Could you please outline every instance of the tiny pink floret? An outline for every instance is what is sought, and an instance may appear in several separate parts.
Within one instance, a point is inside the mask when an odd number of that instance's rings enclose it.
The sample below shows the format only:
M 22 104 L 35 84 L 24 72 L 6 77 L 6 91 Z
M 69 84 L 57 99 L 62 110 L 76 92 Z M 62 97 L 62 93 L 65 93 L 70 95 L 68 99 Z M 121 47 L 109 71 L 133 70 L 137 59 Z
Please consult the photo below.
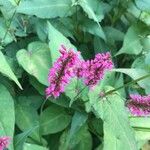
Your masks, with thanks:
M 0 150 L 5 150 L 3 149 L 8 148 L 8 146 L 10 143 L 11 138 L 6 136 L 7 137 L 0 137 Z

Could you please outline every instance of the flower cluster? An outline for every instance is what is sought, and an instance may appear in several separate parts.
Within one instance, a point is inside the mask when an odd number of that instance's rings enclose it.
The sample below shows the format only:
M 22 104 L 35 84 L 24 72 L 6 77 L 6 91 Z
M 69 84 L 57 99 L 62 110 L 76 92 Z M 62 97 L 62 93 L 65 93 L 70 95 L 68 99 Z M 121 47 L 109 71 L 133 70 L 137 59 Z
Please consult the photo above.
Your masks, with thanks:
M 77 76 L 80 78 L 83 78 L 84 82 L 87 86 L 92 87 L 96 85 L 101 79 L 103 79 L 104 74 L 106 70 L 109 70 L 113 68 L 113 64 L 111 60 L 111 56 L 109 52 L 100 54 L 97 54 L 94 59 L 86 61 L 82 61 L 81 65 L 80 66 L 82 67 L 78 68 L 78 72 Z
M 79 78 L 83 79 L 84 83 L 91 88 L 92 87 L 96 85 L 103 77 L 106 70 L 109 70 L 113 68 L 113 64 L 112 62 L 110 53 L 97 54 L 94 59 L 85 61 L 80 59 L 79 56 L 79 52 L 74 52 L 74 51 L 70 49 L 68 51 L 62 44 L 60 51 L 61 56 L 59 57 L 50 70 L 48 80 L 50 84 L 50 86 L 46 89 L 46 93 L 47 97 L 52 96 L 57 97 L 61 94 L 59 93 L 63 93 L 65 89 L 65 86 L 69 83 L 70 79 L 76 76 Z
M 65 89 L 65 86 L 69 83 L 70 79 L 76 75 L 76 71 L 77 65 L 79 62 L 80 61 L 79 56 L 79 52 L 76 52 L 76 54 L 73 50 L 69 49 L 67 52 L 67 49 L 62 45 L 60 50 L 59 50 L 61 55 L 54 64 L 52 68 L 50 70 L 48 80 L 50 84 L 50 85 L 46 90 L 46 94 L 49 98 L 49 96 L 54 96 L 55 98 L 59 96 L 61 92 L 62 93 L 63 93 Z
M 130 99 L 127 103 L 127 106 L 129 110 L 131 113 L 132 114 L 135 116 L 146 116 L 150 115 L 150 95 L 144 96 L 142 96 L 138 94 L 132 94 L 130 95 Z
M 8 147 L 8 146 L 10 142 L 10 137 L 0 137 L 0 150 L 3 150 Z

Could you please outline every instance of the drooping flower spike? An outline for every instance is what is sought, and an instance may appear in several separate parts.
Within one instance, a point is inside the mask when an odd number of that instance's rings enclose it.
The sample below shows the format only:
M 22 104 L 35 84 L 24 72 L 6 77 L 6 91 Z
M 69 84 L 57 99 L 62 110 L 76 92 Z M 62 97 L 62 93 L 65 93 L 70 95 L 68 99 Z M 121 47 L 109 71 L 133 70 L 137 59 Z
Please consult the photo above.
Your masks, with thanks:
M 79 56 L 79 52 L 75 52 L 71 49 L 70 48 L 68 51 L 66 47 L 62 45 L 59 51 L 61 55 L 60 56 L 56 61 L 51 69 L 50 68 L 48 80 L 50 85 L 49 86 L 46 90 L 46 93 L 47 97 L 52 96 L 54 96 L 56 98 L 61 94 L 59 93 L 63 93 L 65 89 L 65 86 L 69 83 L 70 79 L 76 75 L 76 71 L 78 64 L 80 61 Z
M 106 70 L 111 70 L 113 67 L 113 63 L 111 59 L 111 56 L 109 52 L 105 53 L 101 53 L 103 54 L 98 53 L 93 60 L 82 61 L 80 66 L 82 67 L 78 68 L 78 72 L 77 75 L 79 78 L 83 78 L 85 85 L 90 86 L 88 87 L 92 87 L 96 85 L 99 81 L 103 79 L 104 75 Z
M 150 116 L 150 95 L 144 96 L 142 96 L 138 94 L 132 94 L 130 95 L 130 99 L 127 103 L 127 106 L 132 115 L 137 116 Z
M 12 138 L 5 136 L 7 137 L 0 137 L 0 150 L 5 150 L 3 149 L 8 148 L 9 143 L 10 145 L 10 139 Z

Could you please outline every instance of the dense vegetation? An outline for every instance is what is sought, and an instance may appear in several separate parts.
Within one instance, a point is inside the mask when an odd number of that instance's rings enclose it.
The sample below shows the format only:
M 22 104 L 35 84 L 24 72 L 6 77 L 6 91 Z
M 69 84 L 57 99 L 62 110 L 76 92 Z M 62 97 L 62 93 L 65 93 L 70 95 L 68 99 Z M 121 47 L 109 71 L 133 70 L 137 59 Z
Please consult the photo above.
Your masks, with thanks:
M 149 116 L 150 110 L 150 98 L 141 98 L 139 102 L 135 105 L 136 102 L 132 102 L 139 114 L 133 115 L 127 107 L 131 98 L 130 94 L 139 94 L 145 96 L 150 94 L 150 0 L 0 0 L 0 84 L 0 137 L 9 136 L 11 139 L 9 150 L 100 150 L 137 150 L 141 148 L 144 150 L 148 145 L 144 144 L 150 139 L 150 120 Z M 65 88 L 65 91 L 56 98 L 51 95 L 46 98 L 45 89 L 52 84 L 48 82 L 48 75 L 50 69 L 60 56 L 59 50 L 62 44 L 68 49 L 72 48 L 76 54 L 77 50 L 81 52 L 81 59 L 88 60 L 94 59 L 96 54 L 109 52 L 111 55 L 111 59 L 114 65 L 113 69 L 105 72 L 103 78 L 92 89 L 85 85 L 80 78 L 72 78 Z M 138 111 L 143 111 L 147 113 L 142 114 Z

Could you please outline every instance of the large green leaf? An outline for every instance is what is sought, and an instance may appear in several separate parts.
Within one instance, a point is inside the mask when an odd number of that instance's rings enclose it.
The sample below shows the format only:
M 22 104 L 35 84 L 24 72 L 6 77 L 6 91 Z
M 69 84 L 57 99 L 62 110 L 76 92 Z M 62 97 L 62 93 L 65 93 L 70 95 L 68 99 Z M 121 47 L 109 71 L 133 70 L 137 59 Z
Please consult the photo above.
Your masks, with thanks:
M 67 114 L 63 108 L 53 105 L 50 106 L 46 109 L 44 111 L 40 117 L 40 133 L 43 135 L 51 134 L 52 133 L 56 133 L 65 129 L 69 124 L 71 120 L 71 119 L 70 115 Z
M 128 117 L 124 106 L 124 102 L 120 95 L 117 93 L 109 95 L 103 98 L 99 98 L 99 92 L 100 94 L 99 86 L 98 86 L 96 87 L 95 87 L 94 91 L 90 91 L 89 94 L 90 103 L 92 103 L 93 111 L 97 117 L 101 118 L 102 119 L 104 123 L 103 128 L 104 126 L 104 150 L 108 150 L 108 147 L 113 147 L 110 149 L 114 150 L 118 149 L 119 150 L 137 150 L 137 148 L 134 135 L 129 123 Z M 109 87 L 107 90 L 111 90 L 113 89 Z
M 27 97 L 19 97 L 19 101 L 16 105 L 16 123 L 19 128 L 23 131 L 25 131 L 31 128 L 32 127 L 39 125 L 39 117 L 37 113 L 36 108 L 35 109 L 33 104 L 33 106 L 31 105 L 27 105 L 23 104 L 26 103 L 23 101 L 26 101 L 27 104 L 28 102 L 27 103 L 28 99 Z M 39 129 L 35 130 L 31 135 L 31 137 L 38 141 L 40 141 L 39 133 Z
M 46 0 L 33 0 L 29 1 L 23 0 L 25 1 L 21 1 L 21 3 L 18 8 L 17 11 L 19 13 L 21 13 L 29 15 L 35 15 L 40 18 L 50 18 L 61 17 L 65 17 L 71 15 L 72 13 L 71 8 L 72 10 L 72 4 L 70 0 L 50 0 L 52 1 Z
M 140 53 L 141 52 L 143 47 L 142 48 L 141 41 L 140 42 L 141 38 L 139 34 L 140 34 L 139 32 L 139 28 L 136 26 L 131 26 L 128 30 L 126 34 L 125 35 L 123 45 L 122 47 L 117 54 L 127 53 L 128 54 L 136 54 L 136 55 Z
M 4 86 L 0 84 L 0 136 L 8 136 L 13 140 L 14 131 L 15 119 L 14 103 L 12 98 L 8 91 Z M 13 145 L 11 144 L 9 148 L 11 149 L 9 150 L 13 150 Z
M 11 79 L 12 80 L 20 87 L 21 90 L 22 88 L 20 84 L 15 75 L 11 69 L 5 57 L 1 51 L 0 52 L 0 72 Z
M 61 45 L 65 45 L 68 49 L 71 48 L 76 49 L 65 36 L 53 27 L 50 23 L 49 21 L 48 23 L 48 31 L 49 45 L 50 51 L 52 62 L 55 62 L 58 57 L 60 56 L 59 49 Z
M 23 49 L 18 51 L 17 54 L 17 59 L 19 63 L 24 69 L 25 70 L 30 74 L 36 78 L 39 82 L 45 85 L 48 85 L 48 75 L 49 69 L 51 65 L 51 59 L 49 49 L 47 45 L 39 42 L 32 42 L 34 43 L 30 43 L 28 47 L 28 51 Z

